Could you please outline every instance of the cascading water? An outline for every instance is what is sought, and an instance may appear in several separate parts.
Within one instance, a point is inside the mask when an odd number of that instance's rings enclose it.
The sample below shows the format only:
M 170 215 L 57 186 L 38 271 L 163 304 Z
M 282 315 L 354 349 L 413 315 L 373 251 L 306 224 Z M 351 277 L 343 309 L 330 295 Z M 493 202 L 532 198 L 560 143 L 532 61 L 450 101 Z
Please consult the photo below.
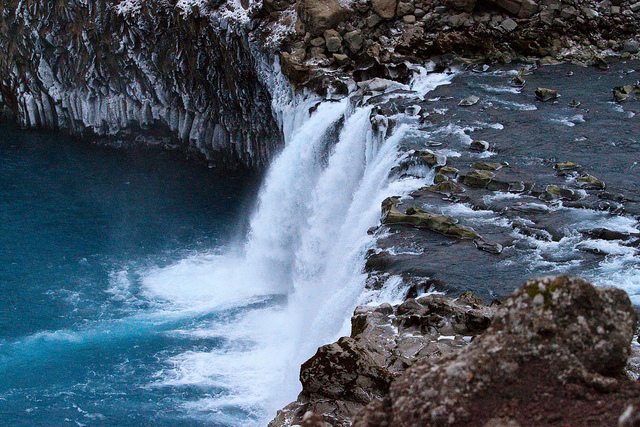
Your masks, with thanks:
M 403 194 L 424 184 L 422 179 L 389 180 L 389 172 L 399 159 L 398 144 L 411 126 L 401 123 L 389 137 L 383 122 L 374 132 L 372 125 L 372 106 L 366 103 L 367 98 L 353 96 L 341 100 L 317 102 L 309 116 L 310 101 L 301 101 L 290 113 L 286 146 L 270 167 L 261 191 L 246 243 L 238 250 L 216 255 L 198 256 L 169 267 L 148 272 L 143 282 L 149 293 L 183 310 L 220 310 L 235 306 L 238 312 L 231 320 L 218 318 L 186 333 L 222 338 L 226 345 L 213 351 L 187 351 L 168 360 L 171 368 L 160 373 L 155 386 L 215 385 L 224 389 L 225 393 L 186 404 L 188 408 L 213 414 L 214 421 L 234 425 L 247 425 L 247 419 L 234 418 L 233 411 L 241 411 L 259 425 L 264 425 L 277 409 L 295 398 L 300 387 L 297 378 L 300 364 L 314 353 L 317 347 L 344 333 L 352 311 L 362 299 L 365 279 L 363 264 L 366 251 L 374 244 L 366 229 L 379 223 L 381 201 L 390 195 Z M 450 80 L 450 76 L 427 73 L 423 70 L 411 86 L 417 97 Z

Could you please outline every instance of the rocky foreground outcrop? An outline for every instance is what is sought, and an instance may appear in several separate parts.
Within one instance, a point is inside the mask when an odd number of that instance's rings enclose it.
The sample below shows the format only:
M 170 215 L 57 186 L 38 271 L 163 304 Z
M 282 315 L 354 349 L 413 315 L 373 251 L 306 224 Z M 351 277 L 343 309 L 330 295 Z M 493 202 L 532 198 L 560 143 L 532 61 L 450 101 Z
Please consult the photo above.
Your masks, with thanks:
M 279 412 L 271 426 L 392 426 L 523 426 L 568 425 L 577 426 L 632 425 L 637 415 L 634 399 L 640 398 L 640 386 L 624 374 L 636 325 L 636 314 L 625 292 L 620 290 L 596 288 L 581 279 L 559 277 L 531 280 L 502 303 L 487 307 L 469 293 L 455 300 L 433 295 L 409 300 L 396 307 L 387 306 L 358 308 L 352 320 L 352 334 L 318 350 L 317 354 L 303 365 L 301 372 L 303 388 L 298 400 Z

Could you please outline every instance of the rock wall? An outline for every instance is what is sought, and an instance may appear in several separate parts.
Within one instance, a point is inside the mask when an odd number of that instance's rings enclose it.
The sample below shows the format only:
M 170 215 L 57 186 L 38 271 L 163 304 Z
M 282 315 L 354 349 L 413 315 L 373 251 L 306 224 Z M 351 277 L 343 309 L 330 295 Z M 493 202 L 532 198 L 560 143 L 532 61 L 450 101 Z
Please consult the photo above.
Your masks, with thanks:
M 239 5 L 200 1 L 76 0 L 54 1 L 26 0 L 5 0 L 0 5 L 0 91 L 4 115 L 12 117 L 25 127 L 55 129 L 112 142 L 133 140 L 181 147 L 227 164 L 239 162 L 250 167 L 263 165 L 282 139 L 271 106 L 271 96 L 259 70 L 269 65 L 269 61 L 240 21 L 246 12 Z

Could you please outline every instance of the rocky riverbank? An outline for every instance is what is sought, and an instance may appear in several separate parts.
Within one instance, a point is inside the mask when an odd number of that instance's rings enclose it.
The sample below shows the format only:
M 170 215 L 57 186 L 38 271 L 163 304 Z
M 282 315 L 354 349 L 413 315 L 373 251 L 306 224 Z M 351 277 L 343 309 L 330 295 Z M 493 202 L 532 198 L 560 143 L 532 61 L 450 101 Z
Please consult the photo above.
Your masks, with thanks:
M 502 62 L 541 60 L 546 63 L 569 60 L 605 64 L 603 58 L 611 54 L 627 58 L 639 55 L 640 2 L 626 1 L 442 0 L 427 2 L 419 0 L 282 0 L 209 2 L 205 1 L 73 0 L 58 4 L 39 0 L 10 0 L 0 5 L 0 47 L 5 53 L 0 59 L 0 102 L 3 116 L 26 127 L 56 129 L 119 145 L 138 143 L 185 149 L 218 164 L 240 163 L 254 168 L 263 166 L 283 141 L 276 104 L 289 98 L 287 84 L 278 80 L 280 65 L 289 82 L 298 88 L 307 87 L 323 95 L 346 92 L 348 83 L 383 77 L 407 83 L 411 75 L 407 62 L 421 63 L 436 56 L 441 64 L 466 60 Z
M 599 289 L 579 279 L 557 277 L 529 281 L 504 301 L 487 305 L 468 292 L 453 300 L 431 295 L 408 299 L 398 306 L 361 307 L 353 315 L 351 336 L 322 347 L 301 369 L 302 392 L 297 401 L 282 410 L 269 426 L 387 426 L 442 425 L 477 426 L 615 425 L 626 426 L 636 425 L 636 402 L 640 395 L 640 388 L 626 369 L 636 325 L 636 314 L 625 292 L 614 289 Z

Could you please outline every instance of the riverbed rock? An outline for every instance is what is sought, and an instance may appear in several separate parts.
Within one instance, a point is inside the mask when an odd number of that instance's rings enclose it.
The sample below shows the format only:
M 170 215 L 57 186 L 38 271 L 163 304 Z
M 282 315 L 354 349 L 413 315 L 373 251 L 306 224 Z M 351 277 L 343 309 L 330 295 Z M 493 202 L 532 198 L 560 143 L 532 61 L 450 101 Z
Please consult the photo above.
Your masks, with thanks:
M 396 12 L 397 4 L 397 0 L 372 0 L 371 4 L 373 9 L 381 18 L 386 19 L 390 19 L 396 16 Z
M 490 328 L 467 347 L 454 354 L 435 360 L 419 360 L 392 383 L 387 396 L 371 403 L 355 417 L 353 427 L 368 427 L 406 425 L 442 426 L 449 425 L 482 425 L 496 418 L 511 419 L 523 426 L 550 425 L 549 420 L 568 425 L 586 425 L 587 420 L 594 425 L 615 425 L 629 398 L 640 395 L 640 387 L 624 378 L 623 370 L 631 351 L 629 347 L 635 331 L 636 314 L 626 293 L 622 290 L 597 288 L 582 280 L 568 277 L 532 279 L 509 298 L 498 311 Z M 593 408 L 593 399 L 602 400 L 602 406 Z
M 480 99 L 478 96 L 474 95 L 469 95 L 460 101 L 458 105 L 467 107 L 468 106 L 472 106 L 478 103 Z
M 558 98 L 558 94 L 557 90 L 554 89 L 544 88 L 541 87 L 536 89 L 535 94 L 537 99 L 542 102 L 546 102 L 557 99 Z
M 382 204 L 382 224 L 387 225 L 407 225 L 422 229 L 428 230 L 448 236 L 460 239 L 473 239 L 478 237 L 477 233 L 471 228 L 461 225 L 453 218 L 439 214 L 427 212 L 419 208 L 414 207 L 408 208 L 404 214 L 397 207 L 398 199 L 392 197 L 385 199 Z
M 301 0 L 297 2 L 298 13 L 305 25 L 305 29 L 313 35 L 320 35 L 325 31 L 333 28 L 347 17 L 348 11 L 338 0 Z

